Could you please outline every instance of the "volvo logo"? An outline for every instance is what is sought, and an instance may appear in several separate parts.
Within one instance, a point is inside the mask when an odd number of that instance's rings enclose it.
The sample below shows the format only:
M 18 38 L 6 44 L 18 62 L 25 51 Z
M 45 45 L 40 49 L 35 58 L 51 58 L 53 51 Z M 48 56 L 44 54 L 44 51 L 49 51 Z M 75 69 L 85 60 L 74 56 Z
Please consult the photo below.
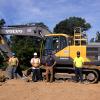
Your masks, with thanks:
M 24 31 L 22 30 L 6 30 L 5 29 L 6 33 L 22 33 Z

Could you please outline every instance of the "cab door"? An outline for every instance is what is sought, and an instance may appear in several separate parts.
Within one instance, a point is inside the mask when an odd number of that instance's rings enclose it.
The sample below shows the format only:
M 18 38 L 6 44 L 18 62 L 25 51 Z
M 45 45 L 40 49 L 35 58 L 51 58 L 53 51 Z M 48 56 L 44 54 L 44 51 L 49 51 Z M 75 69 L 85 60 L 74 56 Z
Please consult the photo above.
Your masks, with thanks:
M 59 39 L 59 51 L 56 52 L 56 56 L 62 58 L 70 57 L 69 56 L 69 49 L 68 42 L 68 38 L 64 37 L 65 36 L 60 36 Z
M 69 41 L 67 37 L 64 36 L 60 36 L 59 39 L 60 39 L 59 44 L 59 51 L 58 51 L 55 53 L 57 65 L 60 65 L 60 67 L 63 63 L 63 66 L 67 64 L 71 64 L 73 62 L 70 62 L 70 58 L 69 54 L 70 56 L 70 51 L 69 42 L 67 41 Z

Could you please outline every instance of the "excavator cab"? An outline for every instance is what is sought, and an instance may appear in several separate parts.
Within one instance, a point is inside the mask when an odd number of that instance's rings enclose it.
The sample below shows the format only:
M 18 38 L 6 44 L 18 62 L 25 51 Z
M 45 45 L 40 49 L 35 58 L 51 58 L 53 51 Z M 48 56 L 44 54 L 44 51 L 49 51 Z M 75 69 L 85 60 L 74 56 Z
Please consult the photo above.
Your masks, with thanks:
M 66 37 L 62 35 L 57 35 L 56 34 L 52 35 L 46 36 L 44 43 L 44 55 L 47 55 L 52 52 L 54 54 L 55 54 L 67 46 L 68 46 L 68 38 L 66 38 Z
M 42 52 L 43 50 L 42 55 L 42 61 L 44 65 L 46 59 L 48 55 L 52 53 L 53 57 L 54 56 L 57 63 L 58 65 L 58 63 L 62 64 L 60 63 L 65 63 L 67 58 L 69 57 L 69 36 L 65 34 L 50 34 L 46 35 L 44 40 L 43 47 Z M 68 49 L 65 49 L 66 48 Z

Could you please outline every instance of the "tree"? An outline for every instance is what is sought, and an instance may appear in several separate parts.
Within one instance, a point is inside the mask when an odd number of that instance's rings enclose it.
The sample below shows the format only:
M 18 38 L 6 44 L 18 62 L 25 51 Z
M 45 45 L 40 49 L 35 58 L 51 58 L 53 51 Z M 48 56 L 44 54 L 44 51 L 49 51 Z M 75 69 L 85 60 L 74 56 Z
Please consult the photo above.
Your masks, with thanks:
M 1 53 L 0 51 L 0 67 L 2 67 L 3 66 L 4 58 L 2 54 Z M 5 20 L 3 19 L 1 19 L 0 22 L 0 28 L 5 24 Z
M 3 65 L 4 59 L 2 55 L 0 53 L 0 68 L 4 66 Z
M 3 19 L 1 19 L 0 22 L 0 28 L 5 24 L 5 20 Z
M 96 33 L 96 37 L 92 38 L 91 38 L 90 42 L 100 42 L 100 32 L 98 30 Z
M 100 42 L 100 33 L 99 30 L 96 34 L 95 42 Z
M 95 42 L 95 39 L 93 38 L 91 38 L 90 42 Z
M 57 33 L 64 33 L 69 35 L 73 35 L 74 33 L 74 28 L 77 27 L 81 27 L 82 29 L 82 31 L 86 31 L 91 28 L 91 25 L 90 24 L 85 21 L 87 20 L 80 18 L 82 17 L 69 17 L 69 18 L 61 21 L 57 24 L 56 25 L 54 28 L 54 32 Z
M 30 60 L 33 56 L 34 51 L 35 52 L 38 52 L 39 55 L 40 46 L 40 42 L 41 40 L 40 39 L 36 37 L 24 36 L 11 36 L 11 48 L 12 50 L 16 55 L 19 59 L 20 61 L 20 65 L 23 65 L 25 68 L 27 66 L 28 67 L 32 66 L 30 64 Z
M 97 30 L 96 37 L 92 38 L 91 38 L 90 42 L 100 42 L 100 32 L 98 31 Z

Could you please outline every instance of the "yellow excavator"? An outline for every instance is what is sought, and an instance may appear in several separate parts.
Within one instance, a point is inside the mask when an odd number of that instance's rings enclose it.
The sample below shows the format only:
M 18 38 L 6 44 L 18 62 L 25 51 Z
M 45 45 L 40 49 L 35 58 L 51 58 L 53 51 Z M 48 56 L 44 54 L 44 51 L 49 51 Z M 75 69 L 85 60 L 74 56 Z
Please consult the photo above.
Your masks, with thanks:
M 83 73 L 85 77 L 85 79 L 91 83 L 94 83 L 98 81 L 100 76 L 100 56 L 99 58 L 100 51 L 100 44 L 97 45 L 96 43 L 92 44 L 88 44 L 87 40 L 87 36 L 86 34 L 82 32 L 80 27 L 78 27 L 74 29 L 74 36 L 69 36 L 66 34 L 51 34 L 45 35 L 45 37 L 42 49 L 42 55 L 41 53 L 43 61 L 45 61 L 46 58 L 49 53 L 51 52 L 53 53 L 57 63 L 56 64 L 54 68 L 55 68 L 55 72 L 59 72 L 74 73 L 73 60 L 76 56 L 77 51 L 80 51 L 81 56 L 83 57 L 85 62 L 83 68 Z
M 80 27 L 74 29 L 74 35 L 72 36 L 68 36 L 70 35 L 60 33 L 58 34 L 54 34 L 49 31 L 46 29 L 42 27 L 38 26 L 39 27 L 32 25 L 34 26 L 14 26 L 3 28 L 2 27 L 0 34 L 2 35 L 4 34 L 9 35 L 7 34 L 13 35 L 36 36 L 40 37 L 43 41 L 41 42 L 40 53 L 41 60 L 44 65 L 48 54 L 52 52 L 53 53 L 56 60 L 56 64 L 54 68 L 55 68 L 55 73 L 58 72 L 74 73 L 73 60 L 76 56 L 76 52 L 79 51 L 80 51 L 81 55 L 84 59 L 85 62 L 83 68 L 83 73 L 85 77 L 85 79 L 91 83 L 93 83 L 98 82 L 100 75 L 100 44 L 96 43 L 91 43 L 91 44 L 87 42 L 87 38 L 86 34 L 82 32 Z

